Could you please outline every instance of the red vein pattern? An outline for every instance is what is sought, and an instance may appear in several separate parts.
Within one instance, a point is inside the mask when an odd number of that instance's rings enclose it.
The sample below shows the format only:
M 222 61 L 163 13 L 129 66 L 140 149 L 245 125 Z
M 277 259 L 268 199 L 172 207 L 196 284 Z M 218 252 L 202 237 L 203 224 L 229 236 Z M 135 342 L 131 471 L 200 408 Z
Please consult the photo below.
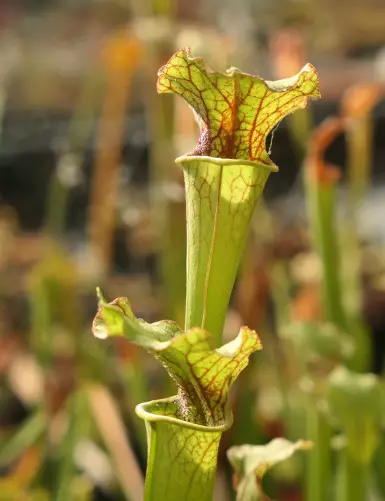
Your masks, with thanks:
M 150 492 L 148 499 L 155 500 L 166 499 L 176 499 L 175 492 L 185 501 L 194 501 L 198 499 L 211 501 L 215 475 L 217 454 L 222 431 L 199 431 L 195 429 L 182 428 L 178 425 L 167 422 L 156 422 L 157 441 L 152 444 L 153 448 L 150 452 L 156 459 L 147 479 L 149 486 L 153 483 L 152 478 L 156 479 L 156 492 Z M 152 410 L 154 413 L 174 417 L 177 410 L 174 405 L 169 405 Z
M 177 410 L 174 417 L 185 421 L 206 426 L 225 426 L 229 410 L 226 406 L 228 390 L 239 374 L 246 366 L 251 353 L 262 348 L 258 335 L 247 327 L 243 327 L 236 338 L 231 342 L 217 350 L 212 348 L 210 333 L 201 329 L 194 329 L 184 332 L 177 328 L 176 324 L 166 321 L 149 324 L 142 320 L 134 317 L 128 299 L 121 297 L 108 304 L 101 300 L 94 324 L 94 332 L 102 329 L 110 335 L 123 335 L 132 342 L 143 347 L 157 358 L 178 386 Z
M 210 345 L 210 335 L 202 329 L 193 329 L 173 338 L 167 348 L 157 353 L 156 356 L 165 367 L 178 386 L 178 399 L 179 419 L 207 426 L 226 426 L 226 415 L 228 415 L 227 400 L 228 391 L 242 370 L 247 366 L 249 357 L 251 353 L 262 348 L 258 335 L 250 329 L 243 327 L 236 339 L 218 350 L 213 350 Z
M 173 92 L 182 96 L 193 109 L 201 129 L 198 144 L 190 154 L 182 157 L 186 188 L 188 229 L 188 277 L 185 333 L 173 322 L 165 321 L 149 324 L 135 317 L 126 298 L 119 298 L 108 305 L 100 295 L 99 311 L 92 326 L 96 336 L 123 335 L 153 354 L 166 369 L 178 387 L 178 395 L 170 399 L 151 402 L 137 407 L 137 413 L 145 419 L 149 431 L 150 455 L 146 486 L 146 500 L 151 501 L 162 499 L 211 500 L 215 475 L 216 459 L 221 433 L 231 425 L 231 413 L 227 401 L 228 391 L 239 374 L 246 366 L 251 353 L 262 348 L 258 335 L 244 326 L 235 340 L 216 350 L 222 335 L 224 319 L 254 207 L 261 194 L 270 172 L 276 170 L 268 156 L 265 145 L 267 135 L 282 118 L 296 109 L 305 107 L 308 97 L 319 97 L 317 72 L 308 64 L 294 78 L 276 82 L 268 82 L 232 69 L 223 74 L 212 72 L 206 68 L 202 59 L 190 57 L 189 49 L 178 51 L 158 73 L 158 92 L 165 93 Z
M 236 164 L 222 166 L 210 161 L 206 158 L 189 160 L 183 162 L 186 194 L 188 253 L 188 273 L 186 319 L 186 328 L 199 326 L 207 330 L 217 339 L 221 337 L 225 315 L 244 246 L 249 230 L 250 222 L 254 209 L 271 170 L 260 166 Z
M 191 58 L 189 49 L 182 49 L 175 53 L 166 64 L 159 70 L 157 86 L 158 93 L 174 93 L 183 97 L 193 110 L 202 131 L 197 145 L 190 155 L 207 156 L 219 158 L 240 159 L 271 164 L 265 145 L 267 135 L 285 116 L 299 108 L 305 108 L 308 98 L 319 98 L 318 75 L 314 67 L 308 63 L 295 77 L 275 82 L 268 82 L 259 77 L 242 73 L 233 67 L 224 73 L 218 73 L 207 69 L 202 58 Z
M 99 309 L 93 325 L 94 333 L 99 336 L 122 335 L 132 342 L 142 346 L 159 360 L 166 369 L 178 387 L 178 395 L 169 399 L 150 402 L 141 406 L 147 415 L 141 415 L 147 422 L 154 440 L 150 439 L 150 458 L 156 458 L 149 464 L 146 483 L 146 499 L 153 501 L 161 499 L 176 499 L 175 494 L 180 495 L 180 499 L 210 501 L 214 484 L 216 464 L 219 443 L 222 432 L 230 426 L 232 421 L 231 412 L 227 400 L 228 391 L 240 373 L 247 365 L 251 353 L 262 348 L 258 335 L 244 326 L 233 341 L 217 349 L 212 349 L 210 333 L 201 329 L 193 329 L 183 333 L 173 322 L 163 321 L 150 324 L 134 316 L 128 300 L 121 297 L 108 304 L 99 293 Z

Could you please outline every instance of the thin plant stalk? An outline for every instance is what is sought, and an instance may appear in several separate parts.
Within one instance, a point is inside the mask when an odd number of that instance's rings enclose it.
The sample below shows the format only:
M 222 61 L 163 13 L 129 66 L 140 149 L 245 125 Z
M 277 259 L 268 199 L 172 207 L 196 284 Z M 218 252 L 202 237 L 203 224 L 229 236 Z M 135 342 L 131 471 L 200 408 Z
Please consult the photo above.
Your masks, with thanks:
M 379 377 L 371 373 L 361 374 L 342 366 L 336 366 L 327 378 L 325 396 L 330 414 L 339 428 L 344 434 L 338 451 L 337 476 L 337 500 L 342 501 L 366 501 L 371 483 L 371 471 L 374 457 L 381 440 L 384 410 L 383 405 L 384 394 L 383 383 Z
M 361 203 L 366 195 L 370 184 L 370 177 L 373 153 L 373 139 L 374 125 L 371 113 L 376 104 L 380 101 L 384 94 L 383 90 L 379 84 L 372 83 L 356 85 L 348 89 L 343 96 L 341 111 L 346 123 L 346 132 L 348 159 L 348 183 L 349 221 L 352 221 L 352 210 L 354 215 L 353 220 L 356 223 L 355 219 Z
M 289 375 L 290 374 L 289 361 L 285 352 L 280 338 L 281 333 L 285 326 L 290 325 L 290 312 L 289 308 L 290 300 L 290 282 L 287 267 L 284 262 L 277 262 L 272 265 L 270 272 L 271 293 L 275 309 L 275 319 L 273 345 L 273 354 L 277 376 L 277 380 L 281 393 L 285 414 L 285 420 L 286 432 L 289 438 L 293 438 L 295 425 L 294 421 L 293 410 L 290 400 L 289 390 L 291 381 Z
M 371 112 L 384 94 L 383 90 L 380 85 L 373 83 L 353 86 L 346 91 L 343 97 L 341 111 L 345 124 L 348 162 L 346 214 L 344 222 L 343 241 L 343 275 L 345 308 L 349 319 L 350 329 L 354 331 L 357 343 L 357 350 L 361 355 L 362 363 L 356 365 L 357 370 L 368 370 L 371 356 L 370 335 L 367 328 L 362 321 L 362 313 L 361 260 L 361 252 L 358 231 L 358 220 L 363 203 L 368 195 L 373 157 L 373 141 L 374 123 Z
M 46 418 L 43 412 L 39 411 L 35 411 L 22 425 L 0 448 L 0 468 L 5 468 L 14 461 L 27 449 L 39 441 L 43 437 L 47 424 Z
M 343 131 L 344 122 L 336 117 L 325 121 L 314 133 L 308 157 L 305 162 L 305 167 L 307 176 L 306 183 L 309 220 L 310 229 L 314 244 L 321 261 L 322 271 L 322 296 L 323 316 L 325 320 L 333 323 L 342 328 L 346 327 L 346 322 L 342 299 L 339 247 L 337 237 L 335 213 L 337 198 L 337 182 L 339 178 L 339 172 L 334 166 L 324 163 L 323 154 L 328 145 Z
M 385 498 L 385 477 L 383 474 L 383 470 L 385 462 L 385 433 L 381 433 L 380 439 L 377 450 L 374 456 L 373 461 L 373 472 L 376 485 L 377 489 L 380 493 L 383 498 Z
M 307 439 L 311 440 L 314 444 L 314 450 L 311 452 L 307 461 L 306 492 L 306 500 L 311 501 L 326 501 L 330 499 L 331 463 L 331 450 L 330 442 L 332 434 L 330 426 L 327 421 L 325 416 L 319 410 L 316 403 L 309 397 L 310 401 L 307 406 L 306 415 Z
M 323 272 L 322 283 L 322 292 L 324 312 L 324 316 L 326 320 L 334 323 L 339 327 L 344 328 L 346 324 L 345 316 L 342 301 L 342 295 L 340 275 L 340 269 L 339 250 L 335 225 L 336 188 L 334 184 L 321 184 L 309 189 L 309 194 L 311 189 L 310 202 L 312 204 L 311 211 L 311 225 L 314 231 L 315 239 L 315 245 L 321 259 Z
M 341 298 L 341 287 L 339 274 L 338 247 L 336 237 L 334 212 L 336 200 L 336 171 L 329 166 L 325 166 L 321 155 L 328 144 L 342 129 L 342 122 L 336 119 L 324 123 L 314 134 L 310 152 L 305 164 L 307 177 L 306 181 L 309 216 L 309 222 L 315 246 L 321 259 L 323 273 L 322 286 L 324 318 L 340 327 L 345 328 L 344 313 Z M 307 461 L 306 492 L 306 501 L 327 501 L 329 497 L 329 491 L 331 483 L 331 453 L 330 442 L 331 434 L 330 427 L 323 415 L 315 404 L 313 398 L 309 397 L 306 411 L 307 415 L 307 439 L 312 440 L 315 446 Z
M 58 475 L 56 488 L 54 496 L 54 501 L 65 501 L 71 498 L 72 492 L 72 483 L 76 473 L 75 456 L 75 447 L 82 435 L 83 429 L 82 423 L 83 423 L 82 415 L 84 411 L 84 400 L 78 393 L 74 393 L 67 401 L 67 411 L 68 421 L 66 434 L 60 445 L 61 451 Z
M 337 497 L 338 501 L 364 501 L 367 495 L 370 477 L 370 464 L 360 461 L 349 453 L 348 447 L 344 447 L 338 454 L 338 458 L 337 493 Z

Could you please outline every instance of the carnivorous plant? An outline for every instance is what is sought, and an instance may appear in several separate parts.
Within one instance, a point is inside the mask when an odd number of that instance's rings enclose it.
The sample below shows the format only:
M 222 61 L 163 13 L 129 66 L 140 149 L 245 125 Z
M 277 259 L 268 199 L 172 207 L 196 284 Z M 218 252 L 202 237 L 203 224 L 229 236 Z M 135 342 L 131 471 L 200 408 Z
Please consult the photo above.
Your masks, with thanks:
M 262 348 L 258 334 L 244 326 L 233 341 L 221 346 L 222 333 L 229 301 L 254 208 L 270 174 L 279 170 L 270 159 L 265 146 L 267 136 L 284 117 L 299 108 L 305 108 L 308 98 L 319 98 L 318 75 L 309 63 L 294 77 L 274 82 L 270 82 L 232 68 L 223 73 L 212 72 L 201 58 L 192 58 L 189 49 L 181 49 L 159 70 L 157 88 L 159 93 L 172 93 L 180 95 L 192 109 L 200 128 L 200 137 L 193 151 L 175 160 L 183 170 L 185 181 L 187 224 L 187 280 L 185 326 L 181 329 L 174 321 L 164 320 L 150 324 L 135 317 L 127 298 L 119 298 L 108 304 L 99 291 L 99 310 L 94 320 L 93 333 L 100 338 L 117 335 L 143 347 L 160 361 L 176 384 L 178 390 L 175 396 L 137 405 L 136 412 L 146 423 L 149 450 L 145 492 L 146 501 L 166 500 L 207 501 L 212 499 L 218 448 L 222 433 L 231 426 L 233 417 L 226 398 L 230 387 L 247 364 L 251 353 Z

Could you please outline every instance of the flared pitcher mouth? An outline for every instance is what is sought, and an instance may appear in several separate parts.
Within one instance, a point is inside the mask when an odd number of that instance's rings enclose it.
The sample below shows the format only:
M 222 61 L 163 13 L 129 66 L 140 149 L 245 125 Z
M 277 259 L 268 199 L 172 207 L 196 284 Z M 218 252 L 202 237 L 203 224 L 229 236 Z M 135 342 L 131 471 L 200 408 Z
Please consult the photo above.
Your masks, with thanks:
M 135 411 L 139 418 L 140 418 L 147 422 L 157 422 L 171 424 L 198 431 L 209 433 L 221 433 L 229 429 L 233 422 L 233 414 L 230 408 L 226 409 L 225 423 L 217 426 L 213 426 L 198 424 L 175 417 L 169 415 L 157 414 L 156 411 L 162 411 L 162 409 L 166 409 L 168 405 L 177 405 L 178 397 L 177 395 L 171 397 L 160 399 L 138 404 L 135 408 Z
M 186 155 L 186 154 L 176 158 L 175 161 L 176 164 L 180 164 L 197 161 L 209 162 L 221 166 L 239 165 L 256 167 L 265 169 L 269 172 L 278 172 L 279 170 L 278 166 L 273 163 L 266 163 L 259 161 L 255 161 L 243 159 L 220 158 L 216 157 L 197 155 Z

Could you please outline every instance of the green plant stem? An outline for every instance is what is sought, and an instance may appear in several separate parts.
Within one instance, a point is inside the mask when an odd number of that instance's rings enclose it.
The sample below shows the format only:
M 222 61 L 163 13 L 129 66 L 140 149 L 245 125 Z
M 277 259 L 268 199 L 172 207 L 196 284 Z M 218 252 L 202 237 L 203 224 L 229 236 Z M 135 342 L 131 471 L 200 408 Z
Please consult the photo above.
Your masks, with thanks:
M 369 465 L 352 457 L 349 453 L 348 447 L 346 447 L 341 451 L 339 453 L 339 467 L 337 483 L 337 497 L 338 501 L 365 501 L 367 491 L 369 476 Z
M 349 168 L 348 175 L 348 182 L 349 208 L 356 212 L 366 193 L 370 182 L 370 170 L 372 158 L 373 122 L 369 114 L 355 121 L 349 128 L 348 126 L 346 135 L 347 139 Z M 357 214 L 354 213 L 353 220 Z
M 360 277 L 360 258 L 359 239 L 357 233 L 357 216 L 361 206 L 367 193 L 370 182 L 370 169 L 372 161 L 372 157 L 371 146 L 373 138 L 373 125 L 371 117 L 368 114 L 358 119 L 353 120 L 346 128 L 346 137 L 348 160 L 348 196 L 345 221 L 346 227 L 345 245 L 344 249 L 348 258 L 349 268 L 344 278 L 344 282 L 349 288 L 349 293 L 350 302 L 348 303 L 347 312 L 360 315 L 362 300 L 361 296 Z
M 345 223 L 346 227 L 343 250 L 346 264 L 346 270 L 343 277 L 343 282 L 345 290 L 345 307 L 349 323 L 349 330 L 355 338 L 356 346 L 356 352 L 350 366 L 356 370 L 363 371 L 370 369 L 371 351 L 371 344 L 370 335 L 363 323 L 361 314 L 362 304 L 361 272 L 360 259 L 360 245 L 357 233 L 357 219 L 360 208 L 368 191 L 370 183 L 370 171 L 372 160 L 373 122 L 369 114 L 355 120 L 347 127 L 346 132 L 348 155 L 348 198 L 346 218 Z
M 324 313 L 325 319 L 333 323 L 340 328 L 344 328 L 346 324 L 342 301 L 340 278 L 340 267 L 337 238 L 334 224 L 335 220 L 334 215 L 336 196 L 336 187 L 334 182 L 322 182 L 317 179 L 308 179 L 307 183 L 310 223 L 316 248 L 321 260 L 323 273 L 322 288 Z M 331 478 L 331 457 L 330 442 L 331 434 L 330 427 L 313 400 L 307 405 L 307 439 L 314 441 L 314 451 L 309 455 L 307 473 L 307 501 L 326 501 Z
M 270 282 L 271 292 L 275 310 L 276 326 L 273 332 L 272 345 L 271 350 L 275 369 L 276 367 L 277 380 L 280 390 L 286 416 L 286 433 L 291 436 L 293 429 L 293 409 L 290 400 L 289 394 L 290 382 L 288 379 L 288 361 L 285 352 L 282 348 L 282 343 L 280 337 L 283 328 L 290 324 L 290 313 L 289 309 L 290 299 L 290 284 L 287 267 L 284 262 L 276 262 L 270 271 Z
M 314 448 L 310 452 L 307 460 L 308 468 L 307 472 L 306 497 L 307 501 L 328 501 L 329 483 L 331 475 L 331 461 L 330 446 L 331 430 L 324 416 L 321 415 L 314 401 L 312 400 L 308 402 L 307 411 L 307 439 L 314 443 Z
M 289 118 L 289 130 L 299 155 L 300 155 L 302 159 L 306 152 L 306 146 L 313 127 L 311 111 L 308 107 L 293 114 Z
M 340 270 L 339 249 L 335 224 L 336 188 L 335 183 L 318 182 L 314 182 L 309 181 L 309 193 L 311 225 L 314 235 L 315 244 L 322 263 L 323 276 L 322 285 L 324 314 L 327 320 L 342 328 L 346 326 L 345 316 L 342 303 L 342 296 L 340 276 Z
M 74 462 L 75 448 L 83 431 L 84 416 L 86 411 L 86 403 L 83 395 L 79 393 L 75 393 L 68 401 L 68 429 L 61 446 L 61 452 L 60 465 L 58 474 L 56 492 L 55 491 L 54 501 L 66 501 L 71 499 L 72 491 L 72 482 L 76 472 L 76 467 Z
M 380 442 L 374 456 L 373 461 L 373 471 L 377 489 L 379 491 L 381 499 L 385 499 L 385 477 L 384 473 L 385 455 L 385 434 L 383 431 L 380 436 Z
M 67 211 L 67 203 L 69 192 L 68 187 L 64 185 L 58 176 L 57 169 L 53 173 L 50 183 L 50 186 L 48 196 L 47 218 L 46 225 L 46 232 L 50 235 L 55 237 L 59 236 L 64 229 Z
M 350 275 L 347 283 L 343 282 L 343 278 L 341 262 L 341 250 L 338 240 L 335 220 L 337 192 L 336 180 L 323 180 L 309 179 L 307 183 L 309 206 L 310 223 L 315 245 L 321 260 L 323 276 L 322 283 L 322 291 L 324 318 L 349 334 L 353 339 L 356 345 L 355 353 L 348 362 L 350 368 L 357 371 L 367 370 L 370 357 L 370 339 L 359 317 L 358 306 L 355 312 L 354 305 L 349 312 L 343 300 L 348 293 L 360 297 L 353 289 L 359 285 Z M 353 253 L 355 244 L 353 239 L 347 244 L 351 246 L 347 251 Z M 343 287 L 349 288 L 348 292 L 343 291 Z

